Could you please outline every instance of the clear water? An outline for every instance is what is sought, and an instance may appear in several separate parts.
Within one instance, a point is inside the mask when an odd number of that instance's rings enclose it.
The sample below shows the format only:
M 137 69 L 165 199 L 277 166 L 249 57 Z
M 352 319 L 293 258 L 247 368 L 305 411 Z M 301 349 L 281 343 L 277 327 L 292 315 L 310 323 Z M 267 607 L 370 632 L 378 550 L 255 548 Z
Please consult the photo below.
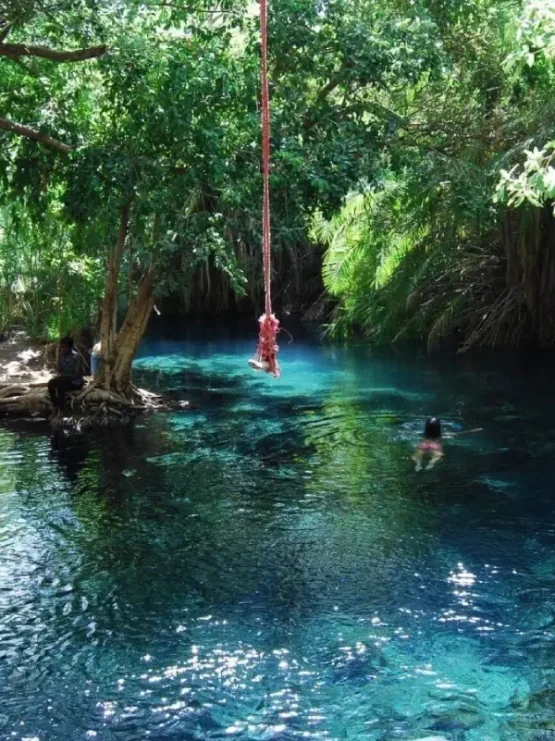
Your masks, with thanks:
M 546 361 L 518 365 L 504 357 L 439 360 L 413 354 L 324 347 L 301 336 L 282 350 L 283 377 L 279 382 L 252 373 L 246 365 L 254 340 L 205 330 L 212 339 L 168 337 L 146 342 L 136 366 L 142 381 L 191 402 L 191 410 L 150 416 L 129 429 L 84 436 L 50 437 L 45 429 L 23 425 L 0 430 L 0 739 L 53 741 L 78 739 L 188 741 L 225 738 L 258 741 L 306 739 L 505 741 L 552 739 L 555 728 L 555 506 L 554 502 L 555 396 L 552 392 L 553 366 Z M 424 416 L 438 413 L 453 431 L 483 426 L 484 432 L 447 441 L 445 461 L 433 472 L 416 474 L 410 459 Z

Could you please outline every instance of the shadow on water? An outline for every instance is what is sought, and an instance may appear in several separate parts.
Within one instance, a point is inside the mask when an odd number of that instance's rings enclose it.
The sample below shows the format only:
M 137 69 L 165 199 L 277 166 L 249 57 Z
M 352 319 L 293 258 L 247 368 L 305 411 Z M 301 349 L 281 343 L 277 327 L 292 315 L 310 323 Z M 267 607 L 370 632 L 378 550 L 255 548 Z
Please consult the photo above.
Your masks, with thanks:
M 68 434 L 63 431 L 55 431 L 50 438 L 50 454 L 51 458 L 60 468 L 66 477 L 69 483 L 74 486 L 77 482 L 79 474 L 86 462 L 90 447 L 90 440 L 86 435 L 80 434 Z

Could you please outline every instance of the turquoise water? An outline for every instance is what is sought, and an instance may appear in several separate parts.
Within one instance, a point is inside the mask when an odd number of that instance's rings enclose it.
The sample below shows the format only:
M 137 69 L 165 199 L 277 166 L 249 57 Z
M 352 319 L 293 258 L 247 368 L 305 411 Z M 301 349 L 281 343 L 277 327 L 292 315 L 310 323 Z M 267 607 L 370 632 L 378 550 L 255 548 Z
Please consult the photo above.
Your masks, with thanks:
M 146 341 L 136 365 L 140 382 L 191 402 L 188 410 L 144 417 L 132 428 L 78 436 L 50 436 L 45 428 L 21 425 L 0 430 L 0 738 L 44 741 L 156 739 L 161 741 L 339 739 L 367 740 L 536 741 L 555 738 L 555 511 L 553 477 L 555 410 L 550 361 L 520 363 L 505 357 L 433 359 L 418 354 L 324 347 L 300 334 L 281 350 L 282 380 L 256 375 L 245 365 L 254 345 L 252 336 L 194 332 Z M 445 461 L 432 472 L 415 474 L 410 457 L 425 416 L 438 413 L 453 432 L 483 426 L 483 432 L 447 440 Z

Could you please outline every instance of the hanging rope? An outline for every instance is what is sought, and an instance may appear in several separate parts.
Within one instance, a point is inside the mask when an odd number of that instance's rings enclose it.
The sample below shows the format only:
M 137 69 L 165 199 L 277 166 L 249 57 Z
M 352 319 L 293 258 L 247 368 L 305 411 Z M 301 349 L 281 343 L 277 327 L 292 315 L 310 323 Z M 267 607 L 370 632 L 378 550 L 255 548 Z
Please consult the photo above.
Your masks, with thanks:
M 262 217 L 262 243 L 265 301 L 265 314 L 259 318 L 259 339 L 256 359 L 248 361 L 252 368 L 270 373 L 277 378 L 281 374 L 276 358 L 278 350 L 277 337 L 279 330 L 279 322 L 272 312 L 271 297 L 271 223 L 269 182 L 270 164 L 270 121 L 269 98 L 267 67 L 267 0 L 260 0 L 261 56 L 261 96 L 262 118 L 262 168 L 263 190 Z

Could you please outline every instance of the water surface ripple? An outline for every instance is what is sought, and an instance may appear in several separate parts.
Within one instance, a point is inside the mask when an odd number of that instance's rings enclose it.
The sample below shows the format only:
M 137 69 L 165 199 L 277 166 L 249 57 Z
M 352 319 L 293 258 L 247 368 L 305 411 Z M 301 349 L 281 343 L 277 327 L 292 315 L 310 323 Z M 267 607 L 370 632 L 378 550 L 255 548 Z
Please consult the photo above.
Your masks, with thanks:
M 283 351 L 284 376 L 279 382 L 251 374 L 245 363 L 252 345 L 230 336 L 216 341 L 170 338 L 145 342 L 136 368 L 143 381 L 191 402 L 190 410 L 142 418 L 133 428 L 82 436 L 49 435 L 45 429 L 23 425 L 0 430 L 0 738 L 27 741 L 117 740 L 196 741 L 227 738 L 245 741 L 289 741 L 307 739 L 390 741 L 541 741 L 555 734 L 555 527 L 553 493 L 554 413 L 549 368 L 524 369 L 494 357 L 451 361 L 408 355 L 326 348 L 302 339 Z M 440 414 L 451 432 L 483 426 L 484 432 L 447 441 L 445 461 L 432 473 L 415 474 L 410 457 L 426 414 Z

